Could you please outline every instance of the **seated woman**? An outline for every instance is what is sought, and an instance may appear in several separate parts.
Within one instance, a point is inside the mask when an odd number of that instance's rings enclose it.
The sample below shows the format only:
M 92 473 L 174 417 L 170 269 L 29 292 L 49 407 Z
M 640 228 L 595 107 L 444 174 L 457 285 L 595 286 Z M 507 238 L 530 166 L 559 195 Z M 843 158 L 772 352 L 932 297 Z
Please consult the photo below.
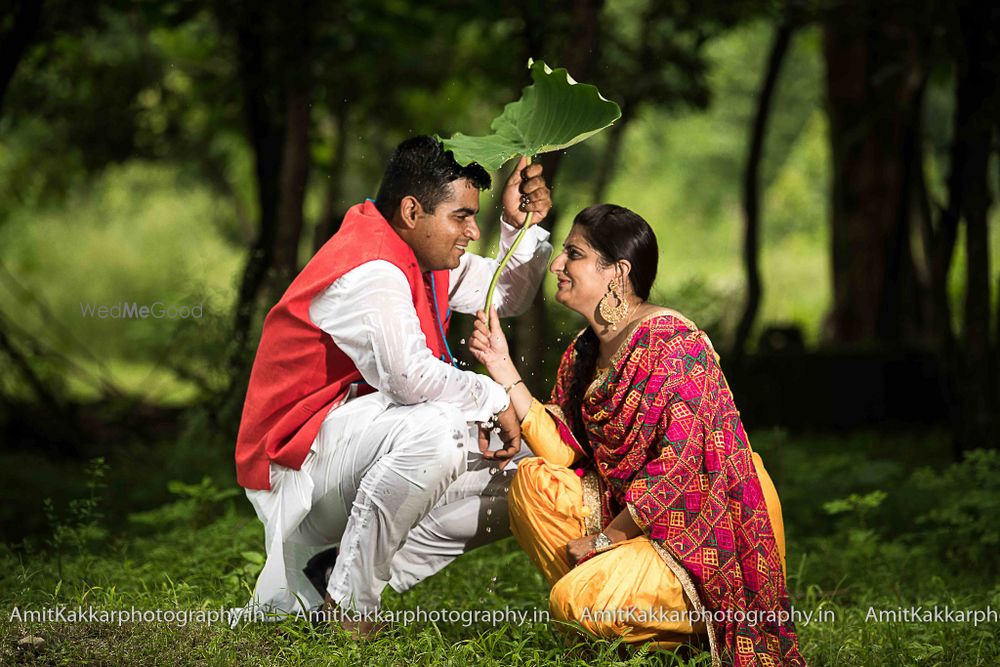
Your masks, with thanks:
M 537 457 L 522 462 L 509 492 L 512 533 L 551 584 L 550 607 L 555 619 L 578 623 L 596 635 L 672 648 L 707 637 L 714 664 L 753 665 L 802 665 L 785 584 L 783 527 L 777 493 L 758 455 L 752 451 L 715 352 L 706 334 L 679 313 L 647 302 L 657 269 L 658 249 L 653 231 L 639 215 L 616 205 L 598 205 L 582 210 L 551 269 L 558 279 L 557 302 L 583 315 L 589 324 L 565 350 L 549 404 L 544 406 L 530 395 L 511 359 L 495 312 L 488 327 L 481 311 L 469 347 L 495 380 L 506 387 L 522 424 L 523 435 Z

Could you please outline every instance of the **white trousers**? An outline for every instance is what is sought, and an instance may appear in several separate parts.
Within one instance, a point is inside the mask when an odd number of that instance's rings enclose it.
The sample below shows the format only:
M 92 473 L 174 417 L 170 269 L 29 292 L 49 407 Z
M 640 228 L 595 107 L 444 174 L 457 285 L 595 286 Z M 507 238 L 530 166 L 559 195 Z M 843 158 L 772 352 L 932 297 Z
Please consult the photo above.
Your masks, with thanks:
M 531 455 L 526 446 L 503 471 L 478 453 L 477 426 L 466 421 L 455 407 L 434 402 L 405 406 L 393 404 L 380 392 L 349 400 L 330 412 L 299 471 L 271 464 L 271 490 L 247 490 L 247 495 L 264 525 L 267 556 L 250 604 L 266 612 L 293 613 L 317 608 L 323 601 L 301 570 L 312 555 L 337 544 L 340 549 L 327 592 L 345 610 L 374 613 L 386 584 L 400 593 L 435 573 L 465 551 L 508 535 L 507 490 L 515 472 L 517 460 Z

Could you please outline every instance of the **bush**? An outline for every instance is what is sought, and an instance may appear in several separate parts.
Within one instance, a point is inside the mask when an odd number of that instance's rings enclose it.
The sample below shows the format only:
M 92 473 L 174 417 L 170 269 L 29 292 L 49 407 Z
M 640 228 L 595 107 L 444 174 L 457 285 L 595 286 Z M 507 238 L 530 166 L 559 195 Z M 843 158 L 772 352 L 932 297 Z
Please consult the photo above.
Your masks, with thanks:
M 973 568 L 995 577 L 1000 571 L 996 555 L 1000 544 L 1000 452 L 993 450 L 974 450 L 967 453 L 963 461 L 938 471 L 931 468 L 922 468 L 913 475 L 914 482 L 921 491 L 936 501 L 931 509 L 917 518 L 917 524 L 925 527 L 924 537 L 928 546 L 946 560 L 958 567 Z

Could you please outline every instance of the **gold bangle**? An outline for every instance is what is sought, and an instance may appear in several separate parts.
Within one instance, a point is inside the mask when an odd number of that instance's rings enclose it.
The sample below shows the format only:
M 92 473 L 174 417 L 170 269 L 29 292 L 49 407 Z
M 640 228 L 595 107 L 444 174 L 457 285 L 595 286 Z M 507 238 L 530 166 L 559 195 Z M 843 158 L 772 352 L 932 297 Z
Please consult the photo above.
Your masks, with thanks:
M 509 396 L 511 391 L 516 385 L 520 384 L 523 384 L 523 379 L 520 379 L 504 387 L 505 391 Z

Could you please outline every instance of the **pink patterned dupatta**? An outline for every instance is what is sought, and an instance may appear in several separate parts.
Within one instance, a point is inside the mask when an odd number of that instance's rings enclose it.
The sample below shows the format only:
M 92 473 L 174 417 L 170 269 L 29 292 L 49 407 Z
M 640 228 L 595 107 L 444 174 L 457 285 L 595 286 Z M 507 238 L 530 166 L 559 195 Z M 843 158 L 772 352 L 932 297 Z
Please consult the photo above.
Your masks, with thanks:
M 573 424 L 559 424 L 563 438 L 591 459 L 600 482 L 604 526 L 625 507 L 684 586 L 696 607 L 712 614 L 708 625 L 713 662 L 730 665 L 806 665 L 799 651 L 779 553 L 746 436 L 718 360 L 705 334 L 680 317 L 660 314 L 641 322 L 613 359 L 607 372 L 599 373 L 584 396 L 581 418 L 590 443 L 577 444 L 571 434 Z M 571 384 L 575 353 L 572 343 L 563 356 L 551 401 L 569 421 L 577 416 L 567 414 L 567 389 Z

